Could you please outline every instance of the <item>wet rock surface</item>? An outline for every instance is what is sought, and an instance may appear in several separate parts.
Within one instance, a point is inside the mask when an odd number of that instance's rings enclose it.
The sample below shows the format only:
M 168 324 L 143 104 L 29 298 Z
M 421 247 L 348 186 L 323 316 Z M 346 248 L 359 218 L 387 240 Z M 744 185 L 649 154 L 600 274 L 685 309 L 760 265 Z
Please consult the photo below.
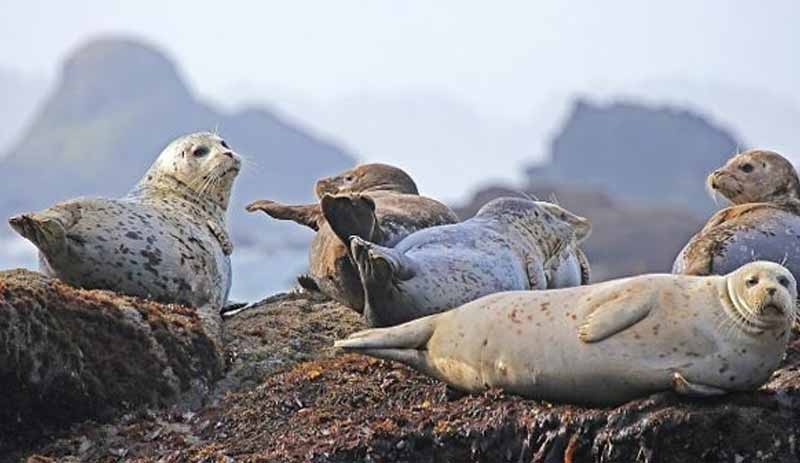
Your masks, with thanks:
M 452 393 L 444 385 L 397 364 L 355 355 L 341 355 L 331 348 L 332 341 L 363 326 L 354 312 L 328 301 L 305 294 L 279 295 L 227 321 L 224 329 L 230 368 L 206 406 L 191 412 L 181 408 L 141 409 L 105 424 L 85 421 L 35 447 L 8 457 L 32 461 L 253 462 L 373 462 L 388 461 L 415 462 L 634 462 L 752 462 L 795 462 L 798 456 L 800 343 L 792 344 L 783 367 L 762 391 L 702 401 L 684 399 L 667 392 L 610 409 L 592 409 L 532 401 L 494 391 L 472 396 Z

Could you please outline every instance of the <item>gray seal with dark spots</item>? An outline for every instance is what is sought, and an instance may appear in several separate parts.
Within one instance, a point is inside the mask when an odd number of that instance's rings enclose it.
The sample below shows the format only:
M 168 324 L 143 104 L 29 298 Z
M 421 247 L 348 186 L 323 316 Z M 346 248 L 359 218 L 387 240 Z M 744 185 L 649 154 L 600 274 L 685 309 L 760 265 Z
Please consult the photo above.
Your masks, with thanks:
M 756 262 L 725 276 L 645 275 L 567 289 L 506 292 L 487 296 L 445 313 L 429 316 L 400 326 L 363 331 L 335 344 L 339 347 L 379 358 L 399 361 L 466 392 L 479 392 L 494 387 L 535 399 L 593 405 L 613 405 L 670 389 L 687 396 L 708 397 L 735 391 L 753 391 L 766 382 L 782 360 L 795 320 L 796 281 L 788 270 L 772 262 Z
M 554 204 L 519 198 L 500 198 L 489 202 L 472 218 L 461 223 L 434 227 L 418 231 L 403 239 L 392 248 L 378 245 L 356 237 L 351 238 L 351 252 L 356 262 L 366 295 L 365 316 L 369 326 L 391 326 L 450 309 L 486 295 L 502 291 L 541 289 L 575 286 L 588 283 L 589 267 L 578 245 L 590 234 L 590 222 Z
M 232 281 L 230 255 L 233 249 L 226 227 L 225 217 L 234 181 L 240 169 L 240 159 L 219 136 L 209 133 L 195 133 L 176 139 L 165 148 L 145 175 L 127 196 L 118 199 L 82 198 L 63 202 L 42 211 L 12 217 L 9 221 L 12 228 L 39 248 L 40 271 L 77 287 L 89 289 L 105 289 L 167 303 L 176 303 L 218 311 L 226 302 Z
M 733 205 L 715 213 L 704 226 L 687 244 L 677 257 L 673 266 L 673 273 L 696 275 L 726 274 L 749 262 L 763 260 L 780 263 L 789 269 L 796 278 L 800 278 L 800 183 L 797 173 L 790 162 L 777 153 L 763 150 L 750 150 L 733 156 L 725 165 L 708 176 L 707 185 L 712 193 L 721 195 Z
M 314 187 L 319 203 L 304 205 L 286 205 L 268 200 L 255 201 L 246 207 L 249 212 L 261 211 L 279 220 L 290 220 L 317 231 L 310 248 L 309 255 L 310 276 L 315 287 L 335 300 L 359 312 L 363 312 L 364 296 L 361 282 L 349 251 L 349 237 L 356 236 L 386 246 L 392 246 L 413 232 L 433 226 L 459 222 L 453 211 L 439 201 L 420 195 L 416 184 L 406 172 L 396 167 L 384 164 L 364 164 L 333 176 L 319 179 Z M 301 280 L 305 286 L 309 286 L 307 280 Z

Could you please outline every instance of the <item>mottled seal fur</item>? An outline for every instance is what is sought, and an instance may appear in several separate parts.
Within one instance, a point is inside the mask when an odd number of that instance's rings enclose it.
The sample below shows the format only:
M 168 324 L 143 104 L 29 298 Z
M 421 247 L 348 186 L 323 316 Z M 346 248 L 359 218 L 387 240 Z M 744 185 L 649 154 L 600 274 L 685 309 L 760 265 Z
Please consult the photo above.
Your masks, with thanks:
M 796 281 L 788 270 L 773 262 L 753 262 L 726 276 L 645 275 L 566 289 L 501 293 L 487 296 L 451 311 L 419 319 L 400 326 L 363 331 L 335 344 L 339 347 L 385 359 L 399 361 L 464 391 L 477 392 L 496 387 L 537 400 L 609 406 L 670 389 L 682 394 L 701 397 L 755 389 L 767 381 L 782 359 L 795 317 Z
M 418 231 L 401 240 L 392 248 L 381 246 L 356 237 L 351 238 L 351 252 L 357 265 L 366 296 L 364 315 L 370 326 L 391 326 L 456 307 L 483 296 L 502 291 L 540 289 L 580 285 L 589 270 L 581 267 L 578 244 L 589 235 L 591 228 L 588 220 L 570 213 L 556 205 L 519 198 L 500 198 L 489 202 L 472 218 L 460 223 L 433 227 Z
M 747 263 L 757 260 L 766 260 L 781 263 L 792 271 L 796 278 L 800 277 L 800 181 L 791 163 L 777 153 L 763 150 L 750 150 L 732 157 L 725 165 L 708 176 L 707 185 L 714 194 L 719 194 L 734 205 L 716 212 L 704 226 L 687 244 L 677 257 L 673 266 L 673 273 L 695 275 L 726 274 Z
M 8 219 L 12 228 L 39 248 L 41 272 L 75 286 L 90 289 L 105 289 L 168 303 L 178 303 L 192 306 L 221 308 L 227 299 L 232 277 L 229 256 L 233 249 L 225 224 L 225 215 L 234 181 L 240 169 L 240 159 L 219 136 L 209 133 L 195 133 L 176 139 L 165 148 L 145 175 L 127 196 L 119 199 L 81 198 L 57 204 L 40 212 L 24 214 Z
M 309 255 L 310 275 L 314 283 L 321 291 L 339 302 L 360 312 L 364 306 L 364 295 L 359 277 L 349 254 L 349 237 L 355 236 L 390 247 L 404 237 L 415 231 L 429 227 L 457 222 L 458 218 L 447 206 L 435 200 L 420 195 L 413 179 L 404 171 L 396 167 L 383 164 L 365 164 L 331 177 L 319 179 L 314 187 L 319 203 L 306 205 L 285 205 L 266 200 L 255 201 L 246 207 L 249 212 L 262 211 L 276 219 L 293 221 L 317 231 L 311 245 Z

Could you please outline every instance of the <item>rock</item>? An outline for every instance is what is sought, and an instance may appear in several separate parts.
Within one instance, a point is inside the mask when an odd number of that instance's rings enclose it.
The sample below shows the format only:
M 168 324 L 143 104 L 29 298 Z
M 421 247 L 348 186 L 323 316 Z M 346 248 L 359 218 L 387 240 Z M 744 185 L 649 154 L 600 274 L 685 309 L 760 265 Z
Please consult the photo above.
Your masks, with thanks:
M 559 132 L 554 138 L 550 149 L 551 157 L 549 163 L 529 168 L 527 172 L 531 183 L 545 182 L 562 185 L 585 186 L 610 192 L 613 196 L 624 200 L 686 208 L 704 216 L 717 208 L 704 190 L 705 177 L 744 145 L 732 134 L 717 125 L 706 116 L 677 107 L 658 107 L 628 102 L 602 104 L 584 100 L 577 100 Z
M 323 462 L 380 461 L 423 462 L 508 462 L 674 462 L 701 461 L 796 462 L 800 414 L 799 379 L 795 373 L 800 363 L 800 342 L 792 343 L 782 369 L 763 390 L 701 401 L 683 399 L 667 392 L 609 409 L 593 409 L 531 401 L 496 391 L 450 399 L 443 384 L 396 364 L 355 355 L 334 355 L 328 341 L 363 327 L 352 311 L 306 294 L 287 294 L 265 301 L 246 318 L 235 317 L 225 323 L 229 356 L 237 352 L 238 372 L 225 379 L 241 385 L 193 415 L 175 414 L 167 410 L 107 424 L 82 423 L 71 432 L 29 451 L 31 455 L 62 460 L 80 456 L 82 461 L 105 461 L 109 449 L 128 448 L 126 458 L 143 462 L 171 461 L 240 461 Z M 79 435 L 96 444 L 81 456 Z M 251 370 L 245 366 L 254 360 L 264 364 Z
M 224 363 L 221 346 L 213 340 L 220 336 L 204 325 L 194 310 L 174 305 L 162 305 L 136 298 L 119 296 L 111 292 L 79 290 L 29 270 L 0 271 L 0 416 L 0 454 L 33 441 L 45 434 L 86 418 L 108 420 L 124 411 L 146 406 L 162 406 L 180 401 L 197 406 L 202 403 L 214 381 L 223 375 Z
M 356 162 L 355 157 L 333 143 L 303 129 L 265 107 L 250 107 L 228 112 L 207 104 L 192 91 L 174 60 L 160 49 L 142 41 L 116 36 L 91 39 L 74 50 L 65 59 L 52 91 L 44 101 L 26 129 L 6 153 L 0 153 L 0 170 L 4 173 L 0 186 L 0 217 L 5 218 L 17 213 L 45 208 L 56 202 L 79 196 L 119 197 L 130 190 L 169 141 L 185 133 L 218 129 L 233 149 L 245 156 L 245 165 L 238 179 L 231 204 L 228 223 L 238 245 L 269 242 L 263 231 L 270 227 L 269 222 L 246 212 L 243 206 L 256 198 L 267 197 L 289 202 L 311 201 L 315 179 L 351 168 Z M 36 195 L 29 194 L 31 185 L 36 185 Z

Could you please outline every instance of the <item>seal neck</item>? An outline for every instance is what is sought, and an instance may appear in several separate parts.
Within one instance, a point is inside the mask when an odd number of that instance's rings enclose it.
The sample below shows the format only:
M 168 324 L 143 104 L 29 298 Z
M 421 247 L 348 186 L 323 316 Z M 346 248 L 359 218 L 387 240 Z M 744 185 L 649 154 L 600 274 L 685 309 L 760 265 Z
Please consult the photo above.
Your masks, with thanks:
M 185 183 L 171 175 L 161 175 L 154 177 L 148 174 L 129 192 L 128 197 L 142 199 L 162 198 L 165 196 L 179 200 L 178 205 L 183 205 L 193 213 L 199 208 L 213 219 L 221 224 L 225 224 L 226 209 L 215 202 L 201 197 L 191 188 Z

